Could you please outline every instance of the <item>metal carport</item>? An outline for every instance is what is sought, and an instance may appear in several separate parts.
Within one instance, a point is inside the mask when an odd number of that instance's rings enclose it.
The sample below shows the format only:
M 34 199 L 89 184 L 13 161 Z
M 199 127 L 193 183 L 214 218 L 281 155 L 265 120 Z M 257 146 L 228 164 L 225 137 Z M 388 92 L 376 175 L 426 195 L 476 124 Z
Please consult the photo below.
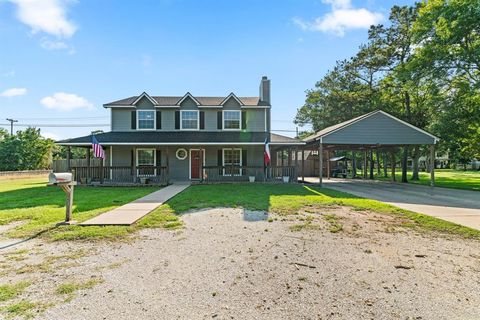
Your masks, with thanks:
M 434 186 L 434 173 L 435 145 L 439 140 L 439 138 L 425 131 L 397 118 L 390 114 L 380 110 L 377 110 L 358 117 L 326 128 L 304 139 L 306 145 L 302 152 L 302 162 L 304 150 L 318 150 L 319 158 L 319 182 L 322 186 L 323 172 L 323 161 L 325 152 L 328 160 L 330 157 L 330 151 L 335 150 L 359 150 L 364 151 L 365 164 L 368 150 L 381 149 L 391 149 L 397 147 L 402 147 L 416 145 L 430 145 L 431 177 L 431 185 Z M 364 176 L 366 179 L 366 165 L 364 165 Z M 304 180 L 303 169 L 302 163 L 302 180 Z M 326 165 L 329 166 L 329 160 Z M 329 174 L 329 167 L 327 171 Z

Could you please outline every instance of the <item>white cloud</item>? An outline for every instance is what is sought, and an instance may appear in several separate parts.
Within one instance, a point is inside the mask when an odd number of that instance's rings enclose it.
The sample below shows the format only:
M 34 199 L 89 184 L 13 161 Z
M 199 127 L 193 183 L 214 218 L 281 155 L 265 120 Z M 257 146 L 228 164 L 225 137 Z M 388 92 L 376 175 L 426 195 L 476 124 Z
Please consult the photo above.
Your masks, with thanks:
M 21 96 L 25 94 L 26 94 L 27 90 L 26 88 L 12 88 L 6 90 L 1 93 L 0 92 L 0 96 L 4 97 L 8 97 Z
M 55 140 L 55 141 L 60 140 L 60 137 L 57 135 L 53 133 L 48 132 L 44 132 L 40 134 L 45 138 Z
M 40 103 L 46 107 L 46 108 L 61 111 L 71 111 L 75 109 L 81 109 L 92 110 L 94 105 L 86 99 L 82 97 L 75 94 L 66 93 L 62 92 L 58 92 L 50 96 L 48 96 L 41 99 Z
M 70 54 L 74 54 L 76 52 L 75 51 L 74 47 L 70 46 L 70 45 L 63 41 L 54 40 L 50 40 L 46 38 L 41 38 L 40 43 L 41 47 L 47 50 L 68 50 L 69 55 Z
M 76 32 L 77 28 L 75 24 L 66 18 L 66 5 L 73 1 L 65 0 L 9 0 L 17 5 L 17 18 L 23 23 L 27 25 L 32 29 L 32 33 L 42 32 L 59 37 L 69 38 Z
M 364 8 L 353 8 L 350 0 L 323 0 L 324 3 L 331 5 L 331 11 L 320 17 L 316 18 L 313 22 L 309 22 L 297 17 L 293 18 L 291 21 L 303 30 L 331 33 L 338 36 L 343 36 L 347 30 L 354 29 L 367 29 L 372 25 L 380 23 L 384 18 L 382 13 L 370 11 Z

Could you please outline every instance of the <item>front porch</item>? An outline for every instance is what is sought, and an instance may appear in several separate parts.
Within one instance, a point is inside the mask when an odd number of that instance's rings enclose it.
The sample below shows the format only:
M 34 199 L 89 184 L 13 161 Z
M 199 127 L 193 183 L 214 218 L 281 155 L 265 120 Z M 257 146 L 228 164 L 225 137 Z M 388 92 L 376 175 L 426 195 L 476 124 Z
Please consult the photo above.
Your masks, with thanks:
M 278 183 L 297 182 L 298 176 L 297 159 L 293 160 L 293 152 L 285 152 L 285 148 L 278 146 L 272 147 L 272 162 L 267 166 L 263 165 L 263 145 L 241 145 L 237 146 L 104 146 L 106 157 L 103 161 L 92 157 L 90 147 L 85 147 L 85 159 L 71 159 L 70 146 L 67 159 L 53 161 L 53 172 L 72 172 L 75 180 L 81 184 L 109 186 L 122 185 L 167 185 L 174 181 L 190 181 L 194 183 L 217 183 L 250 182 Z

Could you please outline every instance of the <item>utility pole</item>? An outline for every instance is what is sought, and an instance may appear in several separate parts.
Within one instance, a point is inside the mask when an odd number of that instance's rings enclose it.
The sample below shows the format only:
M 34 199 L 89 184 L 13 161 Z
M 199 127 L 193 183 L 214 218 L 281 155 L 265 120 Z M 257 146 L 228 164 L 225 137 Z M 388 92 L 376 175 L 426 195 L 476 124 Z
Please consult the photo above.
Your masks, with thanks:
M 10 122 L 11 130 L 11 135 L 13 135 L 13 124 L 19 121 L 17 120 L 7 118 L 6 120 Z

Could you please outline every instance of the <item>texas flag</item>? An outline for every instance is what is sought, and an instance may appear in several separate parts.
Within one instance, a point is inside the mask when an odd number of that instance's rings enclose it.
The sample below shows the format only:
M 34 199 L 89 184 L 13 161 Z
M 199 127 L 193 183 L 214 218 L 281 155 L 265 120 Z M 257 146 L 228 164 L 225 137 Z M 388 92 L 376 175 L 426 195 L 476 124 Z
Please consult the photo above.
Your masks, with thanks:
M 264 157 L 264 161 L 265 165 L 267 165 L 269 164 L 271 160 L 269 144 L 266 138 L 265 140 Z

